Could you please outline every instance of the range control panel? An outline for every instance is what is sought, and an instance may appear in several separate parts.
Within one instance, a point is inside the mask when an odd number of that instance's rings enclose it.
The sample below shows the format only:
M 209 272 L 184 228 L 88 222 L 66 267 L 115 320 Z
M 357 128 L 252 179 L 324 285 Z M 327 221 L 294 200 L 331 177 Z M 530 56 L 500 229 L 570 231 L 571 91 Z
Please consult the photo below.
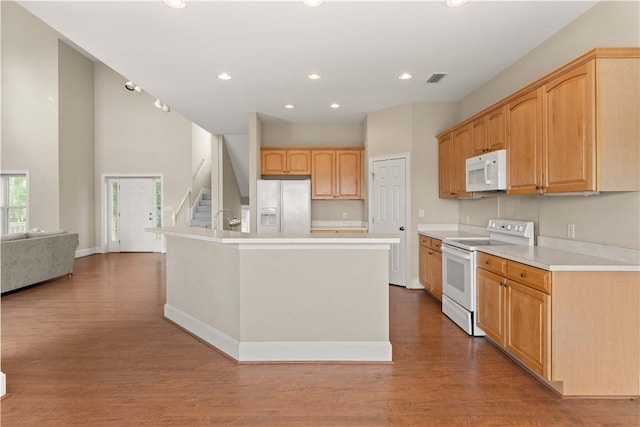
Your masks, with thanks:
M 491 233 L 496 233 L 529 239 L 533 239 L 534 235 L 534 223 L 530 221 L 504 220 L 505 219 L 492 219 L 488 221 L 487 230 Z

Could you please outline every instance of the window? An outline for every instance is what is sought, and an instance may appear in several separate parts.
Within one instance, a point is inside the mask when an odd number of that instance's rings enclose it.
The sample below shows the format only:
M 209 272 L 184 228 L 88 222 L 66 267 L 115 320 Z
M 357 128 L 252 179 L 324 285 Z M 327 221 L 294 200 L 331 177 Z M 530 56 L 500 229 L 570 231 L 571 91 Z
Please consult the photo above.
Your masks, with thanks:
M 27 173 L 2 173 L 0 182 L 1 186 L 0 214 L 2 234 L 26 232 L 28 228 L 28 212 L 27 208 L 28 196 L 28 184 Z

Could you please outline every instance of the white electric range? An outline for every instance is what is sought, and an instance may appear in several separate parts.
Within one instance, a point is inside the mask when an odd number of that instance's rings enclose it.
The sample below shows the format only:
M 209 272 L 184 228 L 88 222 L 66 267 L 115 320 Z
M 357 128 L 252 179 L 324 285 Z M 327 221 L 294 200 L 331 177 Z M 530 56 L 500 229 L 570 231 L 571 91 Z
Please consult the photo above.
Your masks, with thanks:
M 525 221 L 490 219 L 487 226 L 489 237 L 478 237 L 444 238 L 442 246 L 442 276 L 443 286 L 442 311 L 468 334 L 475 336 L 484 336 L 485 332 L 476 325 L 477 314 L 477 280 L 476 273 L 478 248 L 482 246 L 509 245 L 521 245 L 530 246 L 534 245 L 534 222 Z

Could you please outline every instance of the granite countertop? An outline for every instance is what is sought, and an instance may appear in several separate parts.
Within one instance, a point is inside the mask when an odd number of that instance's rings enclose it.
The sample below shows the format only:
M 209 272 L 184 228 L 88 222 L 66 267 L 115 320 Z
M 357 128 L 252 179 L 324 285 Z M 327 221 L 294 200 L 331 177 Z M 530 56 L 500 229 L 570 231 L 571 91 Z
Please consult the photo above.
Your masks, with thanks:
M 486 246 L 479 248 L 479 251 L 550 271 L 640 271 L 640 265 L 622 262 L 614 259 L 604 258 L 540 246 L 528 246 L 507 245 L 503 246 Z

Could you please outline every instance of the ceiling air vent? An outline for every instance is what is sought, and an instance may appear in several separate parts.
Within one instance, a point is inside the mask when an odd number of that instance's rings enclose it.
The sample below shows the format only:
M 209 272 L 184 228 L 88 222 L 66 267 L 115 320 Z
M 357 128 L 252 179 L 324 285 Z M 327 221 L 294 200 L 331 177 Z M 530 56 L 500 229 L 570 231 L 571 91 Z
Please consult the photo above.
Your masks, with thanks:
M 428 83 L 438 83 L 441 79 L 447 75 L 446 73 L 435 73 L 431 75 L 431 77 L 425 82 Z

